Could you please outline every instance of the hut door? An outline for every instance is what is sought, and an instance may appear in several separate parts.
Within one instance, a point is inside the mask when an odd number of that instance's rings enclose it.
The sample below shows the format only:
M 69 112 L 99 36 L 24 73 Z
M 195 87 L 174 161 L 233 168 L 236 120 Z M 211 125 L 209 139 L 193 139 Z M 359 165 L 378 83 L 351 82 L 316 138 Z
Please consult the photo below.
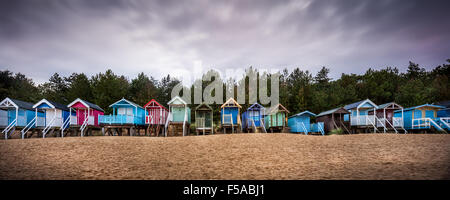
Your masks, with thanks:
M 391 110 L 387 110 L 389 111 L 386 111 L 386 119 L 390 122 L 392 123 L 393 113 L 395 111 Z
M 85 119 L 85 114 L 87 114 L 87 110 L 84 110 L 80 109 L 82 110 L 77 110 L 78 121 L 78 125 L 82 125 Z

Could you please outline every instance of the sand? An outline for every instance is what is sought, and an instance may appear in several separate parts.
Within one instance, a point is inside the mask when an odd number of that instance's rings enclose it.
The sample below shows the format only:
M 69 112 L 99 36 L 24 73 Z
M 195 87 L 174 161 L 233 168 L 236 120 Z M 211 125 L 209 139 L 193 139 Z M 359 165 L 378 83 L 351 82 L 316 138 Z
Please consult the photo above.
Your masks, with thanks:
M 236 134 L 232 135 L 219 135 L 158 138 L 152 137 L 108 136 L 91 137 L 41 138 L 0 140 L 0 179 L 147 179 L 297 179 L 450 179 L 450 135 L 440 134 L 364 134 L 352 135 L 308 136 L 296 134 Z

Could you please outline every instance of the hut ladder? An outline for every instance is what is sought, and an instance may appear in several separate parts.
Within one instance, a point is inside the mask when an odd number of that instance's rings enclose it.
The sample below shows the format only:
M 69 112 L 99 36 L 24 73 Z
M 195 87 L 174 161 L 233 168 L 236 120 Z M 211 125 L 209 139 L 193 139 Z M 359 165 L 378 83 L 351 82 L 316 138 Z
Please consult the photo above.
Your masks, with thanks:
M 185 107 L 185 113 L 183 123 L 183 136 L 185 136 L 185 127 L 187 119 L 187 107 Z
M 250 120 L 252 121 L 250 121 L 252 126 L 253 132 L 256 133 L 256 129 L 257 131 L 255 123 L 253 119 Z
M 322 126 L 320 126 L 320 123 L 317 123 L 318 129 L 322 135 L 323 137 L 324 133 L 325 135 L 324 130 Z
M 165 127 L 165 132 L 164 133 L 166 138 L 167 134 L 166 135 L 167 131 L 167 130 L 169 123 L 169 122 L 172 116 L 172 114 L 170 111 L 166 120 Z
M 446 117 L 444 118 L 445 117 L 439 119 L 439 121 L 446 127 L 450 130 L 450 126 L 449 121 L 450 121 L 450 117 Z
M 53 126 L 54 123 L 56 119 L 56 115 L 55 115 L 46 126 L 42 132 L 43 134 L 43 138 L 45 138 L 45 137 L 48 132 Z
M 264 120 L 260 120 L 261 122 L 261 126 L 264 133 L 267 133 L 264 122 Z
M 388 121 L 385 117 L 384 120 L 386 122 L 394 129 L 395 133 L 399 134 L 398 133 L 398 132 L 396 128 L 389 122 L 389 119 Z
M 403 130 L 406 135 L 407 131 L 404 127 L 403 124 L 403 120 L 400 121 L 399 119 L 393 118 L 392 119 L 395 125 L 396 124 L 400 124 L 400 128 L 403 129 Z
M 21 135 L 23 140 L 24 139 L 24 135 L 35 125 L 36 125 L 37 118 L 35 117 L 21 130 Z
M 341 126 L 345 129 L 345 132 L 346 130 L 349 135 L 350 133 L 350 132 L 342 121 L 340 121 Z
M 375 114 L 374 117 L 377 123 L 380 123 L 383 128 L 384 132 L 385 134 L 387 129 L 387 127 L 386 129 L 385 123 L 383 123 Z M 384 119 L 384 122 L 388 120 Z
M 88 118 L 87 116 L 83 122 L 82 126 L 80 127 L 81 133 L 82 138 L 84 135 L 84 131 L 88 124 L 88 123 L 89 115 Z
M 60 130 L 61 128 L 61 137 L 64 137 L 64 130 L 67 129 L 65 128 L 70 126 L 70 115 L 63 123 L 63 125 L 62 123 Z
M 5 137 L 5 139 L 7 139 L 10 132 L 17 124 L 17 118 L 16 118 L 1 132 L 4 133 Z
M 374 130 L 375 132 L 378 131 L 377 126 L 376 128 L 376 123 L 375 123 L 371 120 L 370 119 L 368 116 L 365 116 L 366 120 L 366 124 L 368 124 L 367 121 L 374 127 Z M 377 117 L 375 116 L 374 116 L 375 118 Z
M 304 123 L 302 122 L 301 121 L 302 128 L 304 132 L 305 135 L 308 135 L 308 132 Z

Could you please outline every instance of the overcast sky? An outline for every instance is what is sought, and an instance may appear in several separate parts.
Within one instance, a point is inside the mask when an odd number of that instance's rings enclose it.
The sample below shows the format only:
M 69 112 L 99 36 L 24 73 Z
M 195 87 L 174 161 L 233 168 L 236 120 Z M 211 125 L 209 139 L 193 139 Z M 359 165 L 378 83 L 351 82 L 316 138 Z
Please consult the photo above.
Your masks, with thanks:
M 159 78 L 178 69 L 191 69 L 195 62 L 201 62 L 203 67 L 223 70 L 227 68 L 242 69 L 247 67 L 289 69 L 296 67 L 316 73 L 322 65 L 330 68 L 332 77 L 337 78 L 343 73 L 362 73 L 370 67 L 375 68 L 394 66 L 404 71 L 411 60 L 428 69 L 443 63 L 450 57 L 450 1 L 376 0 L 350 0 L 246 1 L 170 1 L 166 0 L 154 1 L 73 0 L 69 1 L 55 0 L 23 0 L 1 1 L 0 6 L 0 70 L 9 70 L 25 74 L 39 83 L 46 81 L 55 71 L 65 76 L 75 72 L 82 72 L 92 75 L 110 68 L 116 73 L 132 78 L 142 71 L 149 75 Z

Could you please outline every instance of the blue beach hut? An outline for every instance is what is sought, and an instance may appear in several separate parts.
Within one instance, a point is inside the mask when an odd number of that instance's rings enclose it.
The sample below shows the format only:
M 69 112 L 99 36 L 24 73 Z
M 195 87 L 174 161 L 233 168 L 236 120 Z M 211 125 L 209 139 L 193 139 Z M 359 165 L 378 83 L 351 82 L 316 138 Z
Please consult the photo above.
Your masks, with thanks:
M 263 130 L 265 133 L 265 128 L 263 119 L 264 119 L 265 112 L 265 108 L 259 104 L 258 103 L 254 103 L 254 104 L 250 106 L 247 110 L 247 111 L 242 114 L 242 125 L 243 129 L 247 131 L 252 130 L 256 132 L 256 129 L 259 128 Z
M 98 118 L 99 124 L 104 125 L 130 125 L 143 126 L 145 123 L 145 112 L 144 108 L 135 103 L 123 98 L 122 99 L 114 103 L 109 106 L 113 109 L 113 113 L 109 115 L 99 115 Z
M 240 110 L 242 107 L 233 98 L 229 98 L 221 107 L 221 126 L 223 129 L 224 133 L 226 133 L 226 129 L 228 128 L 232 129 L 232 132 L 237 131 L 242 128 L 241 125 Z
M 288 120 L 288 125 L 292 133 L 302 133 L 307 134 L 311 132 L 311 119 L 309 118 L 317 116 L 315 114 L 309 111 L 305 111 L 298 113 L 289 117 Z
M 450 128 L 446 122 L 442 120 L 438 115 L 438 111 L 443 109 L 446 107 L 442 106 L 429 104 L 424 104 L 418 106 L 407 108 L 403 110 L 403 117 L 404 128 L 407 130 L 429 130 L 433 128 L 440 131 L 449 131 Z M 402 112 L 398 111 L 394 111 L 394 117 L 401 117 Z
M 0 127 L 3 129 L 2 132 L 7 140 L 16 129 L 21 129 L 26 128 L 27 125 L 38 117 L 44 117 L 44 113 L 33 109 L 33 104 L 31 103 L 9 98 L 8 97 L 0 102 Z

